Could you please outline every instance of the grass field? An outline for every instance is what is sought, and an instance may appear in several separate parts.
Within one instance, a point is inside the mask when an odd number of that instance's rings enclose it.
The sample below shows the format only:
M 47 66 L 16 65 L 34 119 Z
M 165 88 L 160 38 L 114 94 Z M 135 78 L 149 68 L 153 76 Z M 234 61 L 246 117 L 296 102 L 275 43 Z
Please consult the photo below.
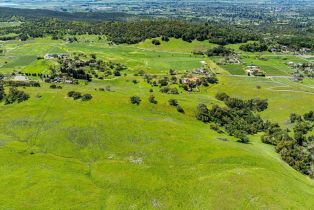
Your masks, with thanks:
M 202 56 L 198 56 L 183 52 L 181 53 L 169 51 L 156 51 L 149 49 L 143 49 L 136 46 L 128 46 L 124 45 L 114 46 L 110 46 L 103 41 L 96 42 L 93 36 L 90 42 L 84 41 L 77 43 L 66 43 L 59 41 L 53 41 L 47 38 L 41 39 L 31 40 L 24 43 L 14 41 L 8 42 L 3 46 L 8 51 L 5 57 L 0 57 L 0 62 L 7 62 L 7 64 L 3 64 L 3 68 L 23 68 L 35 61 L 37 56 L 43 56 L 47 53 L 68 53 L 83 52 L 89 54 L 96 53 L 99 58 L 106 59 L 123 63 L 133 70 L 145 69 L 147 71 L 153 73 L 165 73 L 171 68 L 181 71 L 189 70 L 200 67 L 202 66 L 200 61 L 207 59 Z M 186 42 L 180 41 L 181 45 L 182 45 Z M 85 36 L 80 39 L 86 39 Z
M 157 51 L 176 52 L 183 53 L 190 53 L 199 51 L 204 52 L 205 52 L 210 48 L 211 48 L 217 45 L 210 43 L 206 41 L 198 41 L 194 40 L 194 41 L 190 43 L 182 41 L 181 39 L 176 39 L 172 38 L 167 42 L 163 41 L 159 38 L 156 40 L 159 40 L 161 44 L 160 45 L 156 45 L 152 44 L 152 39 L 148 39 L 136 45 L 138 47 L 144 49 L 152 50 Z
M 87 85 L 63 85 L 63 89 L 59 90 L 50 89 L 48 84 L 43 83 L 41 88 L 28 88 L 22 89 L 32 96 L 29 100 L 20 104 L 0 105 L 0 181 L 0 195 L 1 209 L 155 209 L 314 209 L 314 181 L 294 170 L 282 161 L 272 146 L 262 144 L 259 135 L 251 137 L 251 144 L 241 144 L 225 134 L 219 134 L 195 119 L 196 106 L 202 102 L 209 106 L 222 103 L 214 98 L 216 92 L 226 92 L 232 96 L 247 99 L 255 97 L 268 98 L 270 107 L 262 113 L 263 117 L 285 126 L 290 113 L 295 112 L 300 114 L 313 110 L 314 97 L 314 81 L 309 79 L 297 84 L 285 78 L 257 78 L 231 75 L 232 66 L 227 71 L 214 64 L 211 60 L 202 56 L 194 56 L 179 49 L 182 53 L 165 52 L 175 47 L 166 45 L 161 50 L 134 46 L 110 46 L 96 42 L 71 44 L 45 39 L 39 39 L 22 43 L 9 41 L 5 43 L 7 54 L 0 58 L 0 62 L 9 62 L 0 69 L 4 73 L 19 68 L 26 72 L 46 72 L 50 61 L 36 60 L 36 56 L 42 56 L 47 53 L 70 52 L 96 53 L 99 58 L 118 61 L 129 66 L 128 74 L 141 68 L 149 72 L 162 74 L 173 68 L 183 71 L 201 66 L 200 61 L 204 60 L 219 73 L 219 84 L 201 88 L 200 92 L 189 93 L 183 92 L 176 96 L 159 93 L 159 88 L 153 88 L 154 92 L 149 93 L 150 86 L 141 79 L 130 74 L 114 80 L 95 80 Z M 67 97 L 67 93 L 72 90 L 93 94 L 93 99 L 87 102 L 75 101 Z M 176 98 L 185 111 L 185 114 L 178 113 L 175 108 L 168 105 L 169 98 Z M 138 95 L 143 99 L 139 106 L 129 104 L 129 96 Z M 158 105 L 148 104 L 148 97 L 152 94 L 156 96 Z M 112 91 L 108 92 L 96 91 L 109 85 Z M 134 78 L 141 82 L 135 85 L 131 82 Z
M 225 64 L 227 65 L 222 65 L 222 69 L 223 68 L 231 73 L 231 74 L 236 75 L 244 75 L 245 73 L 245 67 L 243 65 L 235 64 Z

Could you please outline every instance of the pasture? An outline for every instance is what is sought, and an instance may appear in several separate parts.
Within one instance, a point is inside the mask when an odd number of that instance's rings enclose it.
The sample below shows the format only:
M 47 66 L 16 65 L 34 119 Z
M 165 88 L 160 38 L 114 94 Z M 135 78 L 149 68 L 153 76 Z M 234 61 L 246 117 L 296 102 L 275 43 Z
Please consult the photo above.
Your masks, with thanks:
M 287 120 L 291 112 L 302 114 L 313 109 L 314 97 L 314 81 L 309 79 L 299 83 L 292 82 L 287 78 L 260 78 L 232 75 L 232 66 L 223 69 L 205 56 L 195 56 L 188 52 L 200 43 L 184 48 L 183 42 L 173 40 L 158 47 L 149 45 L 150 40 L 137 45 L 109 45 L 103 41 L 68 43 L 45 38 L 25 42 L 9 41 L 3 45 L 7 50 L 6 56 L 0 56 L 0 72 L 5 73 L 15 70 L 20 70 L 26 73 L 47 73 L 49 65 L 54 65 L 53 61 L 37 60 L 37 56 L 43 56 L 47 53 L 95 53 L 98 58 L 120 62 L 128 66 L 127 75 L 114 80 L 102 80 L 94 79 L 90 84 L 65 85 L 59 90 L 49 88 L 49 84 L 41 82 L 41 87 L 30 87 L 22 89 L 32 97 L 27 101 L 19 104 L 0 105 L 0 145 L 0 187 L 1 191 L 0 198 L 3 209 L 311 209 L 314 205 L 314 182 L 293 169 L 280 159 L 273 146 L 262 144 L 259 135 L 251 137 L 251 144 L 239 144 L 233 137 L 215 132 L 206 124 L 200 122 L 195 119 L 195 109 L 200 102 L 210 106 L 222 103 L 214 98 L 217 92 L 225 92 L 231 96 L 246 99 L 257 97 L 269 99 L 269 108 L 261 115 L 266 119 L 279 123 L 283 126 L 289 127 Z M 218 74 L 219 84 L 202 87 L 199 92 L 188 93 L 180 89 L 180 95 L 171 95 L 160 93 L 158 87 L 151 87 L 139 76 L 132 75 L 140 69 L 150 73 L 166 75 L 171 67 L 181 72 L 203 66 L 200 61 L 205 61 Z M 291 71 L 282 65 L 280 61 L 270 60 L 267 65 L 273 67 L 269 72 L 280 75 L 286 75 Z M 72 90 L 92 94 L 93 100 L 86 102 L 71 99 L 66 94 Z M 170 98 L 175 98 L 184 109 L 186 114 L 181 114 L 168 104 Z M 130 104 L 130 96 L 140 96 L 142 100 L 140 106 Z M 158 101 L 156 105 L 148 102 L 149 95 L 154 95 Z M 98 91 L 110 85 L 111 91 Z M 131 83 L 134 79 L 139 80 L 138 84 Z M 239 68 L 233 71 L 240 72 Z

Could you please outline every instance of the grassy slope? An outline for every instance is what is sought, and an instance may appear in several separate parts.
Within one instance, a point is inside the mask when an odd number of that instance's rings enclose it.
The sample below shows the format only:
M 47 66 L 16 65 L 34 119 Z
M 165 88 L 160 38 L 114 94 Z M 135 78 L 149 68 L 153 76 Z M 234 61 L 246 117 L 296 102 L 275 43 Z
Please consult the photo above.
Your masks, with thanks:
M 219 77 L 220 84 L 204 89 L 199 93 L 184 93 L 174 96 L 160 94 L 157 87 L 153 93 L 159 102 L 156 106 L 147 103 L 149 86 L 142 81 L 137 85 L 132 84 L 130 76 L 111 81 L 95 81 L 87 86 L 66 86 L 61 90 L 51 90 L 46 83 L 42 88 L 26 88 L 25 91 L 31 94 L 31 99 L 24 103 L 5 106 L 0 104 L 0 138 L 1 142 L 0 153 L 0 200 L 2 209 L 311 209 L 314 205 L 314 182 L 287 166 L 274 151 L 273 147 L 261 143 L 258 136 L 253 138 L 250 145 L 237 144 L 232 138 L 210 131 L 209 126 L 195 120 L 194 111 L 198 103 L 217 104 L 214 95 L 219 91 L 224 91 L 233 96 L 244 98 L 260 97 L 269 99 L 270 107 L 262 116 L 284 125 L 290 112 L 303 113 L 312 109 L 313 96 L 306 91 L 312 91 L 313 81 L 307 81 L 298 85 L 285 79 L 272 80 L 264 78 L 236 78 L 226 75 Z M 119 60 L 133 59 L 135 64 L 130 66 L 134 69 L 145 60 L 149 63 L 150 71 L 157 72 L 158 68 L 152 68 L 156 54 L 145 53 L 129 58 L 136 49 L 132 47 L 112 47 L 77 44 L 65 46 L 59 42 L 60 49 L 67 51 L 97 52 L 99 57 L 108 57 Z M 94 98 L 88 102 L 74 101 L 65 96 L 69 90 L 77 90 L 83 93 L 91 93 Z M 176 98 L 186 111 L 185 115 L 180 114 L 166 103 L 171 98 Z M 139 95 L 144 100 L 140 106 L 131 105 L 128 98 L 133 95 Z M 94 89 L 108 85 L 112 87 L 113 92 L 99 92 Z M 302 91 L 300 92 L 277 92 L 279 90 Z M 168 57 L 163 62 L 172 65 Z M 36 48 L 41 55 L 46 51 Z M 228 138 L 227 143 L 217 138 Z M 199 63 L 198 59 L 204 58 L 195 58 L 195 66 Z M 257 89 L 255 85 L 260 85 L 262 89 Z M 158 62 L 162 63 L 163 59 L 159 57 Z M 23 47 L 16 49 L 24 52 Z
M 227 47 L 232 49 L 237 53 L 241 55 L 241 60 L 244 64 L 245 65 L 256 65 L 260 67 L 268 76 L 286 76 L 290 75 L 294 71 L 286 64 L 289 62 L 303 63 L 305 58 L 301 58 L 296 56 L 291 53 L 281 53 L 261 52 L 263 53 L 257 52 L 253 52 L 255 53 L 241 51 L 239 48 L 242 44 L 231 44 L 226 46 Z M 232 74 L 239 74 L 239 71 L 234 71 L 236 72 Z
M 185 53 L 190 53 L 196 51 L 207 51 L 209 47 L 210 48 L 216 46 L 215 44 L 210 43 L 206 41 L 198 41 L 194 40 L 194 41 L 190 43 L 182 41 L 182 39 L 177 39 L 171 38 L 169 42 L 163 42 L 160 38 L 156 39 L 159 40 L 161 44 L 162 45 L 156 45 L 158 46 L 152 44 L 152 39 L 148 39 L 134 46 L 140 47 L 139 48 L 152 50 L 157 51 L 161 51 Z

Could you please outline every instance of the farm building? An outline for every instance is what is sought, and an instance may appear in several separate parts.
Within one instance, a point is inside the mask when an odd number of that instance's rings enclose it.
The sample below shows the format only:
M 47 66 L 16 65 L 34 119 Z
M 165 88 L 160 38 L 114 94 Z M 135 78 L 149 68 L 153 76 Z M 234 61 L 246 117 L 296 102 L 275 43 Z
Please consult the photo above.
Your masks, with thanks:
M 247 75 L 250 76 L 265 76 L 265 74 L 258 66 L 250 65 L 252 66 L 247 66 L 246 71 Z

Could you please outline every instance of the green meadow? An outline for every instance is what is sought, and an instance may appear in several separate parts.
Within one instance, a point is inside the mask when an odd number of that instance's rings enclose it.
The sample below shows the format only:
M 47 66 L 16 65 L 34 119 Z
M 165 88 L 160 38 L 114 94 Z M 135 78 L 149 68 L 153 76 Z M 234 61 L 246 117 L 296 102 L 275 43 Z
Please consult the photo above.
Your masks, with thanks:
M 51 89 L 48 84 L 41 81 L 41 87 L 28 87 L 22 90 L 31 95 L 29 100 L 19 104 L 0 105 L 0 191 L 0 209 L 172 209 L 307 209 L 314 209 L 314 181 L 296 171 L 286 164 L 275 151 L 273 146 L 263 144 L 260 140 L 260 135 L 250 137 L 251 144 L 239 144 L 233 137 L 215 132 L 206 124 L 200 122 L 195 119 L 196 106 L 202 102 L 210 106 L 222 103 L 214 98 L 217 92 L 225 92 L 231 96 L 246 99 L 258 97 L 268 99 L 269 107 L 261 116 L 286 127 L 291 126 L 287 122 L 290 113 L 294 112 L 300 114 L 313 110 L 314 98 L 314 82 L 308 78 L 301 83 L 293 82 L 287 78 L 260 78 L 232 75 L 241 73 L 240 68 L 231 66 L 219 66 L 205 56 L 196 56 L 191 53 L 197 46 L 212 47 L 212 44 L 199 42 L 188 44 L 180 40 L 171 40 L 158 46 L 152 46 L 151 39 L 136 45 L 109 45 L 104 41 L 84 36 L 79 43 L 66 43 L 62 41 L 53 41 L 47 38 L 30 40 L 25 42 L 11 41 L 3 43 L 6 54 L 0 57 L 0 72 L 7 73 L 15 70 L 27 73 L 49 73 L 49 67 L 57 64 L 52 60 L 37 60 L 47 53 L 73 53 L 96 54 L 98 58 L 120 62 L 128 66 L 127 75 L 113 80 L 102 80 L 94 79 L 90 84 L 64 85 L 62 89 Z M 160 93 L 158 87 L 151 87 L 139 76 L 133 76 L 139 69 L 150 73 L 164 75 L 172 68 L 182 72 L 203 66 L 200 61 L 206 61 L 209 67 L 218 74 L 219 84 L 201 87 L 199 92 L 188 93 L 180 89 L 180 95 L 169 95 Z M 282 64 L 283 60 L 272 58 L 264 63 L 274 75 L 288 75 L 291 70 Z M 85 102 L 67 97 L 67 93 L 72 90 L 92 94 L 93 100 Z M 184 109 L 186 114 L 180 113 L 167 102 L 174 97 Z M 130 104 L 130 96 L 138 95 L 143 100 L 139 106 Z M 154 95 L 158 101 L 156 105 L 148 102 L 149 95 Z M 110 85 L 112 91 L 98 91 Z M 131 83 L 134 79 L 139 80 L 138 84 Z M 248 57 L 246 63 L 251 62 L 252 57 Z

